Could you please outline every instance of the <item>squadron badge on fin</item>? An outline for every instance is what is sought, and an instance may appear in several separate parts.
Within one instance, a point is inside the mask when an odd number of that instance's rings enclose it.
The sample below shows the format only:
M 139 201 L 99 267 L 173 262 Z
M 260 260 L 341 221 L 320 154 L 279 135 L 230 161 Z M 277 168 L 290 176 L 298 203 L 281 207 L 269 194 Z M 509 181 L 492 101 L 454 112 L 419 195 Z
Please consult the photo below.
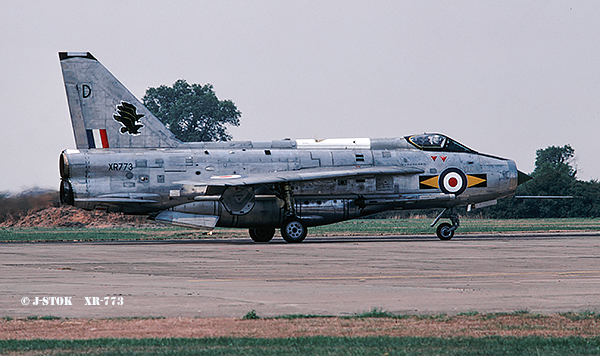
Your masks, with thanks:
M 121 133 L 125 134 L 126 133 L 133 135 L 140 135 L 139 129 L 145 126 L 137 122 L 145 115 L 141 114 L 137 114 L 137 109 L 134 105 L 124 101 L 122 101 L 120 105 L 117 106 L 117 113 L 113 115 L 113 119 L 124 125 L 121 128 Z

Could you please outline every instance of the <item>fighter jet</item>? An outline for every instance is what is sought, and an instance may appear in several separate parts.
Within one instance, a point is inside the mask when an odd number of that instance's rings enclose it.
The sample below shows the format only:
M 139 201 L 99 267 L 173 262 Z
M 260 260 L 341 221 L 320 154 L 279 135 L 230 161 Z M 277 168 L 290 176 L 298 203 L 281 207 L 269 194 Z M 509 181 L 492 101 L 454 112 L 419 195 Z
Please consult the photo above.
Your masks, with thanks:
M 308 227 L 330 224 L 390 210 L 443 209 L 432 224 L 432 228 L 444 217 L 451 221 L 439 224 L 436 231 L 440 240 L 450 240 L 459 226 L 457 207 L 475 208 L 494 204 L 500 198 L 513 196 L 519 184 L 530 178 L 518 170 L 514 161 L 478 152 L 442 134 L 428 133 L 389 138 L 309 139 L 288 139 L 269 141 L 181 142 L 122 84 L 92 55 L 92 54 L 60 52 L 59 56 L 77 149 L 66 149 L 59 155 L 61 203 L 85 209 L 145 215 L 157 222 L 179 226 L 211 230 L 217 227 L 249 228 L 250 237 L 256 242 L 270 242 L 278 228 L 286 242 L 299 243 L 305 239 Z

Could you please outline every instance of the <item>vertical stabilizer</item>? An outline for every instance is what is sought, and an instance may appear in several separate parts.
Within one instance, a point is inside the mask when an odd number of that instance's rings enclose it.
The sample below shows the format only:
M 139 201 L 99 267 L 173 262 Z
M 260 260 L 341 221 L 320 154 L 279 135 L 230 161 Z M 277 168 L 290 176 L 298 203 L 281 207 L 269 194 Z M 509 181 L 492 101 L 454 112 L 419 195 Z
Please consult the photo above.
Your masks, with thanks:
M 181 142 L 122 84 L 94 57 L 89 53 L 74 53 L 60 52 L 59 54 L 76 143 L 78 149 L 103 148 L 144 148 L 177 147 Z

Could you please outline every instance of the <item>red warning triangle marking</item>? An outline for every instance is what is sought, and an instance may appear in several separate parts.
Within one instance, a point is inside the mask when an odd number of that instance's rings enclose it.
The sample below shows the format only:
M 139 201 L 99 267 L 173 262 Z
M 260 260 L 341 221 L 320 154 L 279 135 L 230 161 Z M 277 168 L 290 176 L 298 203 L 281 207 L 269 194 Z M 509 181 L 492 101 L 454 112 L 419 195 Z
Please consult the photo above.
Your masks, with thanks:
M 441 158 L 444 163 L 447 158 L 447 156 L 442 156 L 439 158 Z
M 432 160 L 435 162 L 438 156 L 431 156 Z

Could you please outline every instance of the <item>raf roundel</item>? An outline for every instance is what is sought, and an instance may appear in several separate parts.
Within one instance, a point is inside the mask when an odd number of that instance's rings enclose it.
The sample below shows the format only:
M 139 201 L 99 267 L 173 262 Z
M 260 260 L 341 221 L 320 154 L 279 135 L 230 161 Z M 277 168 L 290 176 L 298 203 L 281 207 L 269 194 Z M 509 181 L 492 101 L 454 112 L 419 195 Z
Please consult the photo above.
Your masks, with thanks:
M 440 175 L 439 180 L 439 186 L 443 193 L 448 194 L 452 194 L 459 195 L 463 193 L 467 187 L 468 183 L 468 180 L 465 174 L 460 170 L 456 168 L 448 168 Z

